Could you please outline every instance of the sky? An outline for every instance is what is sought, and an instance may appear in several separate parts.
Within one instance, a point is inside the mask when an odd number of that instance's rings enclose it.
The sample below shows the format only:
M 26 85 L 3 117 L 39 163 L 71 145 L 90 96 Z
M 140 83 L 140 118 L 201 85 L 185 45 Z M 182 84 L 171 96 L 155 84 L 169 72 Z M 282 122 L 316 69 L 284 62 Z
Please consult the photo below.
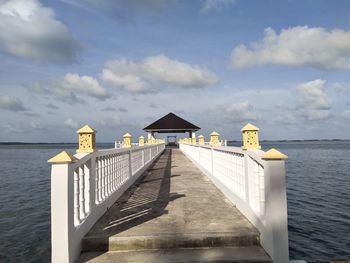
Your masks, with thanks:
M 141 129 L 170 112 L 174 113 L 202 128 L 198 133 L 208 138 L 209 132 L 217 131 L 222 139 L 237 140 L 242 139 L 240 129 L 248 122 L 260 128 L 260 138 L 268 140 L 289 139 L 350 139 L 350 0 L 297 0 L 264 0 L 128 0 L 0 0 L 0 141 L 43 142 L 77 142 L 76 130 L 87 124 L 96 129 L 98 142 L 111 142 L 121 140 L 123 133 L 130 132 L 135 139 L 144 133 Z

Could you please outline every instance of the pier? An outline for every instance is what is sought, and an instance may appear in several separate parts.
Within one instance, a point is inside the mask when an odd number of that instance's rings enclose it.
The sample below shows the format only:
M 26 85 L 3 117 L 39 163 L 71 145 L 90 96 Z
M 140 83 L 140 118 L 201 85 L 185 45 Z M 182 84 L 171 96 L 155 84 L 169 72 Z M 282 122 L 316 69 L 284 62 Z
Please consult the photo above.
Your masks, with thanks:
M 137 143 L 133 143 L 131 134 L 125 134 L 121 148 L 97 150 L 95 144 L 96 131 L 87 125 L 79 130 L 79 147 L 75 156 L 65 151 L 48 160 L 52 164 L 51 203 L 52 225 L 52 262 L 275 262 L 282 263 L 289 262 L 286 193 L 284 160 L 286 156 L 274 149 L 265 152 L 260 149 L 258 138 L 258 128 L 249 124 L 242 129 L 243 139 L 243 147 L 224 147 L 217 132 L 212 132 L 208 143 L 201 134 L 197 139 L 191 130 L 190 137 L 179 140 L 178 147 L 166 147 L 165 141 L 154 137 L 154 129 L 146 141 L 141 135 Z

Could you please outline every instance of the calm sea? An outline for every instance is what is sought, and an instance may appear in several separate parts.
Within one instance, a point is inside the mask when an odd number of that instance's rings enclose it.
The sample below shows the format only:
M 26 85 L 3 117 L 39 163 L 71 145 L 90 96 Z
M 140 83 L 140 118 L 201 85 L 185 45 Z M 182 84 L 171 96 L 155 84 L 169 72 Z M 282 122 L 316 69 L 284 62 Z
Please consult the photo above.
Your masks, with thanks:
M 286 163 L 287 177 L 287 190 L 288 206 L 290 258 L 295 259 L 303 259 L 309 262 L 326 262 L 330 260 L 350 259 L 350 141 L 334 141 L 330 142 L 263 142 L 263 149 L 276 148 L 287 154 L 289 158 Z M 53 156 L 63 149 L 74 150 L 76 145 L 0 145 L 0 262 L 50 262 L 50 166 L 47 162 L 48 158 Z M 114 145 L 99 145 L 99 148 L 110 148 Z

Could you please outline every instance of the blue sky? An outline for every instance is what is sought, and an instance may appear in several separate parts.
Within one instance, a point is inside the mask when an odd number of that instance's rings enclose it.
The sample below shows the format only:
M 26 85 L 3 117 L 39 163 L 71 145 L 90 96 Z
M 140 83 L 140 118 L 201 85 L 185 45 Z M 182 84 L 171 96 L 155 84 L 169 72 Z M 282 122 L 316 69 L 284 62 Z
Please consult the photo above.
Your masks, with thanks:
M 240 128 L 249 121 L 259 127 L 261 139 L 294 139 L 333 138 L 350 139 L 350 2 L 345 0 L 321 1 L 198 0 L 194 1 L 176 0 L 113 1 L 109 0 L 9 0 L 1 0 L 0 8 L 0 141 L 73 142 L 77 140 L 75 130 L 88 123 L 98 131 L 98 141 L 103 142 L 115 141 L 127 131 L 136 137 L 144 134 L 141 128 L 172 111 L 203 128 L 200 132 L 206 136 L 213 130 L 218 131 L 224 139 L 241 139 Z

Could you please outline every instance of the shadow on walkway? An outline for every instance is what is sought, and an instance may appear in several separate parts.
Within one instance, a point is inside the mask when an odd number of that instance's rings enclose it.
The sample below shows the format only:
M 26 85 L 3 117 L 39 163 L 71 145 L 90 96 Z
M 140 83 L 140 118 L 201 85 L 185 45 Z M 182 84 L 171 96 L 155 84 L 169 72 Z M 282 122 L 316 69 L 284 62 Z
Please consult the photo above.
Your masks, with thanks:
M 166 207 L 168 203 L 185 196 L 184 194 L 170 193 L 170 185 L 171 177 L 180 176 L 171 174 L 171 169 L 172 149 L 166 149 L 164 153 L 159 157 L 154 162 L 135 183 L 132 187 L 127 190 L 118 200 L 100 219 L 93 227 L 88 234 L 83 242 L 83 252 L 89 245 L 89 237 L 99 238 L 99 251 L 107 251 L 109 248 L 109 237 L 125 231 L 167 213 Z
M 100 219 L 90 231 L 83 241 L 83 252 L 78 262 L 85 262 L 90 260 L 97 262 L 211 262 L 207 259 L 216 259 L 212 262 L 271 262 L 269 258 L 260 246 L 258 231 L 225 197 L 215 186 L 179 149 L 167 148 L 163 154 L 159 157 L 141 177 Z M 227 248 L 233 247 L 236 249 L 232 251 Z

